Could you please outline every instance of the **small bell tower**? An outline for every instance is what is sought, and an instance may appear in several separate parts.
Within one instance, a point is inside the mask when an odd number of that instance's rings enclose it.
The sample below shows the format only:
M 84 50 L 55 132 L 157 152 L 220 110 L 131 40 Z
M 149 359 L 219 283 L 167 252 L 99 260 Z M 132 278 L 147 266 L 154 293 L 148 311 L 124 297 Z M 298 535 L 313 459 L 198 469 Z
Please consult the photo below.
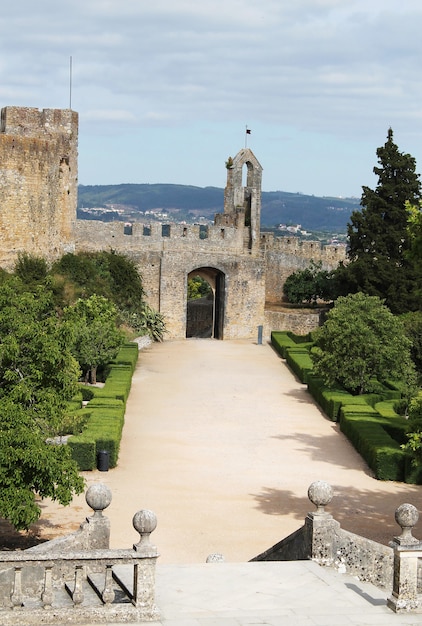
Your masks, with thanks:
M 249 229 L 249 238 L 248 247 L 252 253 L 258 250 L 260 245 L 260 224 L 261 202 L 262 167 L 251 150 L 247 147 L 238 152 L 234 158 L 229 157 L 226 163 L 227 173 L 227 183 L 225 188 L 224 201 L 224 214 L 233 216 L 241 214 L 244 214 L 244 226 Z

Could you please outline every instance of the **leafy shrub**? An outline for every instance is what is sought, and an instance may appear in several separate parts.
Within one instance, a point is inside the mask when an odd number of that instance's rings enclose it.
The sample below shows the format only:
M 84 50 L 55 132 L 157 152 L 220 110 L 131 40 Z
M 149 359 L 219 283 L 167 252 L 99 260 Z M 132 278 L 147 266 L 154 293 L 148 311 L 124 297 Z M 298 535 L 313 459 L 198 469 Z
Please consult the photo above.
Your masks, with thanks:
M 332 280 L 333 273 L 322 269 L 322 262 L 315 263 L 312 259 L 309 266 L 303 270 L 298 270 L 287 277 L 283 287 L 283 293 L 287 300 L 293 304 L 300 304 L 304 302 L 316 304 L 317 300 L 323 300 L 328 301 L 333 299 Z
M 144 302 L 139 311 L 135 312 L 131 311 L 120 311 L 121 322 L 127 325 L 135 331 L 137 335 L 142 336 L 148 335 L 153 341 L 159 342 L 163 340 L 166 329 L 164 317 L 162 314 L 145 303 Z
M 25 253 L 18 254 L 18 258 L 14 268 L 14 273 L 25 285 L 30 286 L 34 284 L 41 283 L 46 279 L 48 271 L 46 259 Z
M 61 424 L 57 434 L 60 436 L 71 435 L 76 435 L 81 433 L 85 427 L 88 419 L 88 415 L 82 411 L 75 411 L 75 410 L 65 415 L 61 422 Z

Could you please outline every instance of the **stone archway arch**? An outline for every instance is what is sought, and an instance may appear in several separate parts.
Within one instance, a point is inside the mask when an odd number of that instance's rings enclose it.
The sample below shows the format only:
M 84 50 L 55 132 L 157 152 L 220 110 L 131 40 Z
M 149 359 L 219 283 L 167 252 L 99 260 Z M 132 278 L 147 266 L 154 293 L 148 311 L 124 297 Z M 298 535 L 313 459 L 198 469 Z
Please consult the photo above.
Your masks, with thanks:
M 187 281 L 195 276 L 199 276 L 203 279 L 210 285 L 212 293 L 212 297 L 205 302 L 197 301 L 187 301 L 186 332 L 186 337 L 190 337 L 194 336 L 198 337 L 203 336 L 219 339 L 223 339 L 224 323 L 225 293 L 225 273 L 213 267 L 197 267 L 187 274 Z M 200 332 L 201 324 L 205 329 L 207 325 L 204 315 L 209 315 L 209 322 L 210 332 L 203 335 Z M 198 330 L 198 334 L 194 333 L 195 326 Z

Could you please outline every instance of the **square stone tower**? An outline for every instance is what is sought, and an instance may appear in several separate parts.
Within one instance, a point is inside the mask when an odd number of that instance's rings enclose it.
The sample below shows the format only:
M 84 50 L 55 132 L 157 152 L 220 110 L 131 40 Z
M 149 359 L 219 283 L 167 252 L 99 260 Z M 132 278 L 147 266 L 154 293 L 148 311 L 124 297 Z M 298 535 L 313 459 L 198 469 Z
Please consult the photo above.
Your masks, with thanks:
M 78 172 L 77 152 L 78 134 L 78 114 L 70 110 L 6 107 L 1 110 L 0 137 L 0 265 L 5 268 L 13 265 L 19 253 L 24 252 L 52 260 L 74 249 L 74 231 L 76 219 Z

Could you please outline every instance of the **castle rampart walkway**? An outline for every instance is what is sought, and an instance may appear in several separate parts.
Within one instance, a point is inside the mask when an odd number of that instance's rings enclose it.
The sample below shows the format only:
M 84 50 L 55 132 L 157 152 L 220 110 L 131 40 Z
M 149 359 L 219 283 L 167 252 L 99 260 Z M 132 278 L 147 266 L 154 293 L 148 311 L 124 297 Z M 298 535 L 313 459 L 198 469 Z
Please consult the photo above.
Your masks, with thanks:
M 229 563 L 247 561 L 301 526 L 309 508 L 306 489 L 313 480 L 325 480 L 333 486 L 335 495 L 329 509 L 345 529 L 386 544 L 400 531 L 394 520 L 394 512 L 402 502 L 410 502 L 422 511 L 422 487 L 375 480 L 366 465 L 334 424 L 323 416 L 308 394 L 269 345 L 257 345 L 252 341 L 222 341 L 193 339 L 155 344 L 141 353 L 128 404 L 118 467 L 110 472 L 86 472 L 87 485 L 104 481 L 112 490 L 113 500 L 107 512 L 111 522 L 111 548 L 119 548 L 137 541 L 136 532 L 129 538 L 127 518 L 140 508 L 152 509 L 159 520 L 154 538 L 160 553 L 159 563 L 204 563 L 209 553 L 220 552 Z M 51 504 L 43 506 L 44 533 L 50 533 L 49 523 L 63 524 L 63 535 L 78 526 L 88 508 L 82 495 L 67 509 Z M 413 534 L 421 539 L 422 529 L 420 521 Z

